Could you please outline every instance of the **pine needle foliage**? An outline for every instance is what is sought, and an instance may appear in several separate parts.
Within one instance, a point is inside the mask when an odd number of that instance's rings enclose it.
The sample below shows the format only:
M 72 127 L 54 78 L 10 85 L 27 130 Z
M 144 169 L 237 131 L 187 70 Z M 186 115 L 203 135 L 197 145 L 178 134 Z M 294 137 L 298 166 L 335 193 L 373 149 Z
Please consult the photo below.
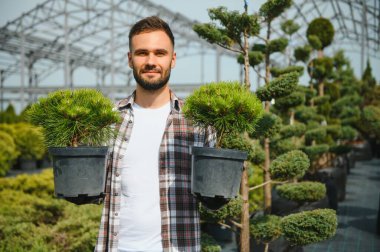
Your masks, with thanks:
M 261 103 L 254 94 L 247 90 L 237 82 L 221 82 L 217 83 L 212 83 L 202 86 L 191 94 L 186 100 L 183 110 L 185 116 L 199 126 L 208 127 L 210 126 L 217 131 L 217 146 L 220 147 L 221 141 L 226 134 L 236 134 L 248 131 L 252 131 L 254 125 L 257 120 L 261 118 L 263 111 Z
M 106 144 L 110 138 L 114 135 L 111 125 L 121 120 L 117 111 L 113 111 L 113 103 L 107 98 L 103 96 L 101 92 L 93 89 L 81 89 L 77 90 L 60 90 L 52 93 L 44 98 L 40 98 L 38 102 L 32 105 L 28 113 L 29 118 L 32 123 L 43 128 L 46 140 L 47 147 L 61 147 L 70 146 L 75 147 L 80 145 L 97 146 Z
M 302 66 L 291 66 L 283 68 L 271 67 L 270 71 L 273 78 L 274 77 L 279 77 L 281 75 L 286 74 L 292 72 L 298 72 L 300 77 L 303 75 L 304 71 L 304 67 Z

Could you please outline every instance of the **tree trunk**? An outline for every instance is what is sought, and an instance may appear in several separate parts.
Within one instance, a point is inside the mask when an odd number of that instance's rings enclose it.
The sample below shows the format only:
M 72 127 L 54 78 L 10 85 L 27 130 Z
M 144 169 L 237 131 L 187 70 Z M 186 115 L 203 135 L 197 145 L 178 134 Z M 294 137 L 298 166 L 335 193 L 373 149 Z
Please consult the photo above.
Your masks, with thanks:
M 244 167 L 242 177 L 241 188 L 241 192 L 243 203 L 241 218 L 241 226 L 242 224 L 240 235 L 240 251 L 243 252 L 249 252 L 250 248 L 250 243 L 249 222 L 249 195 L 248 174 L 248 163 L 246 160 L 244 163 Z
M 269 86 L 270 76 L 270 56 L 268 48 L 269 38 L 270 40 L 270 34 L 271 24 L 272 23 L 268 22 L 267 35 L 266 40 L 267 48 L 265 56 L 265 84 Z M 264 143 L 265 158 L 264 169 L 264 182 L 270 181 L 269 166 L 270 168 L 270 148 L 269 146 L 270 140 L 269 138 L 265 138 Z M 271 211 L 271 185 L 272 184 L 268 183 L 264 185 L 264 203 L 265 213 L 269 214 Z M 270 101 L 266 101 L 265 104 L 265 111 L 269 113 L 270 111 Z

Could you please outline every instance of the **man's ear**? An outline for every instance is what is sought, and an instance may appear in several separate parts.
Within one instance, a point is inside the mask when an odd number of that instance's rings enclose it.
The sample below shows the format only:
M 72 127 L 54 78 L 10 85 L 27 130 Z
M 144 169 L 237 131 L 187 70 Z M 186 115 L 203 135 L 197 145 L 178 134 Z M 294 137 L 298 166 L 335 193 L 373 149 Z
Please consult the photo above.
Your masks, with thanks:
M 130 68 L 133 68 L 132 59 L 132 57 L 131 52 L 128 52 L 128 64 Z
M 173 52 L 173 54 L 171 64 L 171 68 L 173 69 L 175 67 L 176 63 L 176 52 Z

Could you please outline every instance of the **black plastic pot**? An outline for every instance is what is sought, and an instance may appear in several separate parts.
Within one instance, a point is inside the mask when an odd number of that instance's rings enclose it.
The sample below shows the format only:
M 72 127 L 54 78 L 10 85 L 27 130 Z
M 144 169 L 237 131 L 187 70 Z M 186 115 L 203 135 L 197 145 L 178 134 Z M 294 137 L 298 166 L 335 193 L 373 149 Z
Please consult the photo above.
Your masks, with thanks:
M 226 149 L 220 149 L 204 147 L 191 147 L 192 161 L 192 172 L 191 189 L 193 194 L 200 197 L 219 198 L 228 199 L 235 198 L 237 195 L 239 190 L 243 167 L 243 164 L 247 157 L 247 153 L 243 151 Z
M 103 197 L 105 185 L 105 179 L 106 173 L 105 160 L 108 148 L 108 147 L 54 147 L 48 148 L 53 160 L 54 182 L 56 196 L 62 198 L 71 199 L 70 201 L 76 198 L 81 198 L 81 200 L 87 197 L 93 199 L 99 197 Z

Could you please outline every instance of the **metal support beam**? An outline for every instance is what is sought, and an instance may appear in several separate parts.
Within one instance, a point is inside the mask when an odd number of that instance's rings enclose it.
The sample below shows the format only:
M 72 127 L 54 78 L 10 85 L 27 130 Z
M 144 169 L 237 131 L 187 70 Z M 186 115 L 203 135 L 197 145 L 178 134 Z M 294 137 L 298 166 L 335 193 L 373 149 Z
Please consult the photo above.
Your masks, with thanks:
M 3 92 L 4 88 L 4 78 L 3 76 L 4 70 L 1 69 L 0 72 L 0 104 L 1 102 L 0 106 L 1 110 L 0 111 L 3 112 L 4 110 L 4 90 Z
M 21 32 L 21 44 L 20 63 L 20 80 L 21 84 L 20 91 L 20 102 L 21 108 L 24 108 L 25 102 L 24 98 L 25 86 L 25 38 L 24 29 L 22 29 Z M 21 22 L 21 27 L 23 23 L 24 22 Z
M 65 52 L 64 56 L 65 56 L 64 80 L 64 84 L 65 88 L 67 88 L 71 86 L 72 81 L 70 77 L 71 76 L 70 57 L 70 53 L 69 34 L 69 26 L 68 22 L 69 16 L 67 8 L 68 8 L 68 0 L 65 0 L 64 15 L 64 48 Z
M 115 37 L 114 18 L 114 8 L 115 8 L 113 0 L 111 0 L 111 6 L 110 25 L 111 29 L 110 30 L 111 34 L 110 47 L 111 65 L 111 90 L 110 97 L 112 101 L 114 93 L 113 90 L 115 83 L 115 41 Z
M 221 78 L 221 53 L 219 47 L 216 50 L 216 82 L 219 82 Z

